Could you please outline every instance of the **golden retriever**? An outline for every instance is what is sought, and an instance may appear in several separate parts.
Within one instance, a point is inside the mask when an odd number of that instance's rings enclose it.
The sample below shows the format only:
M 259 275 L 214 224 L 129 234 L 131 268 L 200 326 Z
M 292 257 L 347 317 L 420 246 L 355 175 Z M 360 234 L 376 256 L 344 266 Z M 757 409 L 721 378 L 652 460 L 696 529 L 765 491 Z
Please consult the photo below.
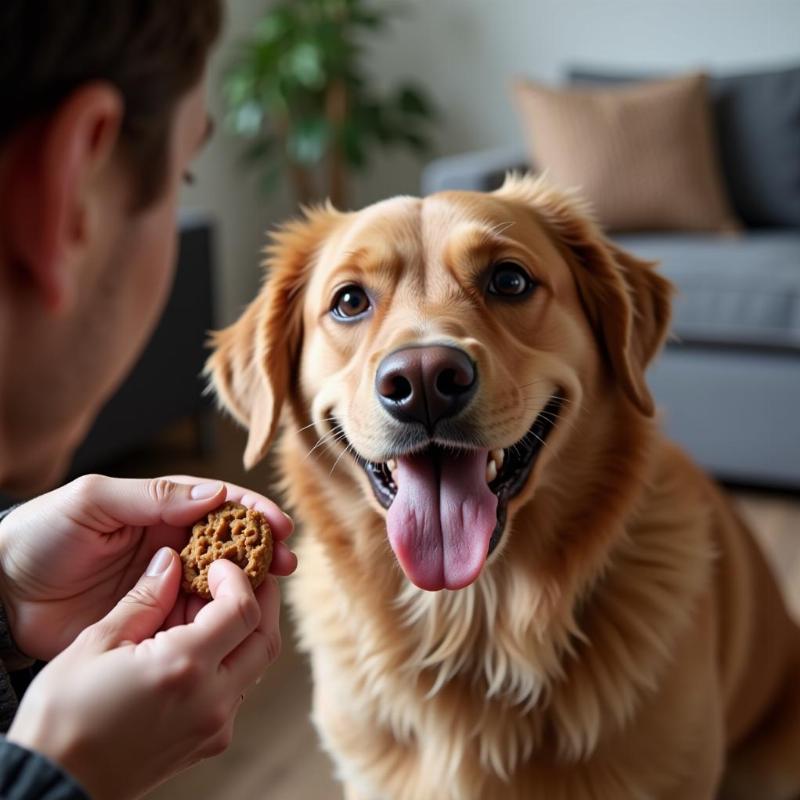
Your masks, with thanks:
M 290 599 L 314 675 L 313 717 L 350 800 L 706 800 L 713 797 L 780 800 L 800 797 L 800 637 L 750 536 L 716 486 L 658 431 L 644 373 L 667 333 L 671 287 L 654 269 L 608 241 L 577 198 L 529 177 L 511 176 L 495 194 L 460 192 L 390 199 L 353 214 L 317 208 L 273 235 L 264 288 L 236 324 L 217 334 L 208 369 L 223 405 L 250 430 L 244 461 L 251 466 L 264 457 L 286 411 L 279 458 L 286 500 L 303 527 Z

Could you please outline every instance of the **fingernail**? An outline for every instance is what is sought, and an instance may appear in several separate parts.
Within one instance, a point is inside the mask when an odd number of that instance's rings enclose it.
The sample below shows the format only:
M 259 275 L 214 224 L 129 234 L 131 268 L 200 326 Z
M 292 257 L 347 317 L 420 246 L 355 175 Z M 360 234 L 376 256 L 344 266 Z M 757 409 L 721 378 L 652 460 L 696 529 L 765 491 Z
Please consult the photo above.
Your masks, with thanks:
M 151 577 L 156 577 L 161 575 L 165 572 L 171 561 L 171 552 L 169 548 L 163 547 L 156 552 L 149 564 L 146 571 L 146 576 Z
M 192 499 L 201 500 L 210 498 L 218 494 L 222 488 L 223 484 L 217 480 L 216 482 L 202 483 L 193 486 L 190 493 Z

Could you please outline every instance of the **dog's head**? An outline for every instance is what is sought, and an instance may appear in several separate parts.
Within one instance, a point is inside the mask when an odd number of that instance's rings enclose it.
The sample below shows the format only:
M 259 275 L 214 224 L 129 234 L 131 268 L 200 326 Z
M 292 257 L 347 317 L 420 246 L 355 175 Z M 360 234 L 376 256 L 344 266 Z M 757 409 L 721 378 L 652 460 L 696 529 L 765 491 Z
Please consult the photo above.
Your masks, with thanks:
M 423 589 L 462 588 L 475 580 L 503 539 L 512 517 L 531 497 L 549 469 L 562 469 L 558 452 L 575 442 L 602 404 L 626 408 L 631 415 L 653 415 L 653 404 L 644 380 L 644 369 L 663 341 L 668 321 L 670 286 L 649 264 L 639 261 L 608 241 L 575 199 L 529 178 L 512 178 L 494 195 L 451 191 L 421 199 L 400 196 L 353 214 L 319 209 L 275 234 L 268 260 L 268 277 L 261 293 L 237 323 L 218 334 L 208 368 L 221 401 L 250 431 L 244 462 L 250 467 L 264 456 L 275 433 L 282 406 L 290 395 L 298 426 L 309 425 L 319 446 L 341 460 L 339 471 L 359 483 L 378 513 L 385 514 L 389 541 L 408 579 Z

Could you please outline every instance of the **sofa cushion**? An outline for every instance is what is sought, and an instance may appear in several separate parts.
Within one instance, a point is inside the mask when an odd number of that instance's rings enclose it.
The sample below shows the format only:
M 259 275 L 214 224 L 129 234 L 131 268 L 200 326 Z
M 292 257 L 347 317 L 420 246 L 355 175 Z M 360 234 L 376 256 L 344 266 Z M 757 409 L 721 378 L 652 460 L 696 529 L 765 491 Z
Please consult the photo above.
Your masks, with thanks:
M 591 201 L 601 223 L 610 230 L 729 230 L 737 226 L 727 199 L 719 165 L 708 102 L 705 75 L 697 74 L 621 87 L 586 89 L 557 89 L 523 79 L 515 82 L 515 94 L 527 135 L 533 164 L 563 188 L 577 188 Z
M 770 226 L 800 227 L 800 67 L 745 74 L 711 76 L 709 86 L 722 169 L 733 206 L 738 217 L 749 227 Z M 656 78 L 655 73 L 641 72 L 637 74 L 580 68 L 573 68 L 568 71 L 568 79 L 575 84 L 609 84 Z
M 661 262 L 661 273 L 674 282 L 678 290 L 673 309 L 673 331 L 682 341 L 742 345 L 788 346 L 800 348 L 800 231 L 774 231 L 760 230 L 738 236 L 722 237 L 698 234 L 627 234 L 613 237 L 619 244 L 639 256 Z

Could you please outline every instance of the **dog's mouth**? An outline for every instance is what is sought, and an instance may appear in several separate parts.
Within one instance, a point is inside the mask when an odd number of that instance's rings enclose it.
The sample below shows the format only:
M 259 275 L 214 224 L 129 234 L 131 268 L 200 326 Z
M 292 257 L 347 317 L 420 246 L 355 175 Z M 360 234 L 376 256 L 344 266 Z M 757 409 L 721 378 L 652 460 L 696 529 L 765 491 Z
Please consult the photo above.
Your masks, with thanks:
M 536 418 L 524 437 L 508 448 L 482 449 L 461 444 L 430 443 L 380 462 L 367 461 L 356 454 L 356 459 L 365 471 L 378 502 L 387 510 L 387 531 L 394 552 L 409 579 L 421 588 L 430 590 L 463 588 L 473 582 L 501 540 L 506 524 L 508 503 L 526 484 L 541 450 L 559 418 L 563 400 L 558 394 L 553 396 Z

